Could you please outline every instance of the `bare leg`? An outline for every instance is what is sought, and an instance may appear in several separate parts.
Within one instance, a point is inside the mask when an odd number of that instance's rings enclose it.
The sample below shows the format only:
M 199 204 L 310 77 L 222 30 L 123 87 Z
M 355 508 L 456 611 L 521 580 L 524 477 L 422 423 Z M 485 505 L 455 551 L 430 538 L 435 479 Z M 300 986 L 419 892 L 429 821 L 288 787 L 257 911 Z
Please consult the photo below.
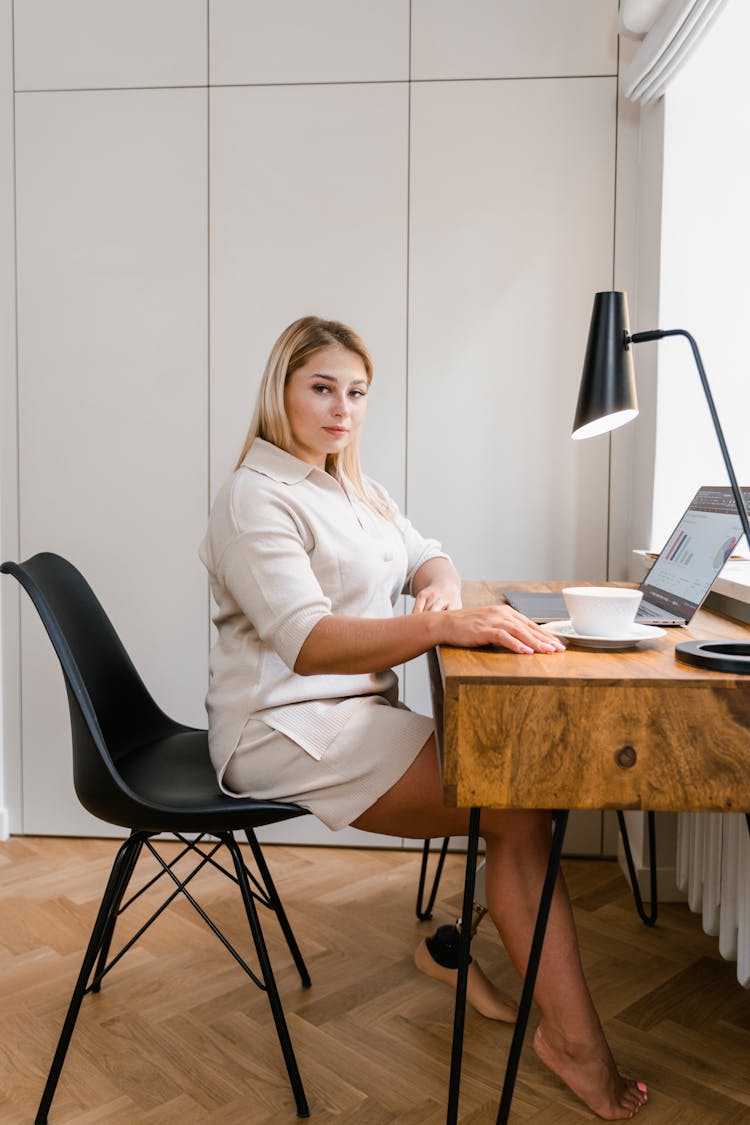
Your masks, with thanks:
M 457 985 L 460 937 L 463 920 L 459 918 L 455 925 L 448 924 L 441 926 L 429 937 L 422 940 L 415 950 L 414 961 L 417 968 L 426 975 L 447 985 L 455 991 Z M 506 994 L 500 991 L 486 975 L 476 959 L 472 957 L 469 966 L 467 984 L 467 1001 L 474 1009 L 487 1018 L 511 1023 L 516 1021 L 519 1006 Z M 487 914 L 485 870 L 487 862 L 483 861 L 477 869 L 475 897 L 472 915 L 466 924 L 470 925 L 473 939 L 480 921 Z
M 459 931 L 457 927 L 440 927 L 432 938 L 422 940 L 415 951 L 414 960 L 416 967 L 427 976 L 446 984 L 455 990 L 457 983 L 457 976 Z M 467 985 L 467 1000 L 479 1013 L 487 1018 L 509 1023 L 515 1022 L 518 1012 L 517 1003 L 500 991 L 487 977 L 476 959 L 472 958 L 469 967 Z M 443 939 L 440 950 L 447 963 L 443 963 L 435 956 L 434 943 L 439 943 Z M 446 950 L 443 930 L 454 931 L 450 936 L 450 945 Z
M 564 883 L 560 877 L 553 898 L 534 997 L 543 1015 L 533 1043 L 538 1057 L 596 1113 L 606 1120 L 625 1119 L 634 1115 L 647 1100 L 646 1086 L 620 1075 L 613 1060 L 583 975 L 572 913 Z M 486 842 L 487 903 L 489 911 L 509 954 L 522 977 L 525 972 L 535 920 L 550 849 L 551 826 L 549 813 L 517 810 L 483 810 L 480 830 Z M 405 775 L 354 823 L 355 828 L 398 836 L 424 837 L 467 834 L 469 811 L 446 808 L 442 803 L 442 792 L 434 740 L 430 739 Z

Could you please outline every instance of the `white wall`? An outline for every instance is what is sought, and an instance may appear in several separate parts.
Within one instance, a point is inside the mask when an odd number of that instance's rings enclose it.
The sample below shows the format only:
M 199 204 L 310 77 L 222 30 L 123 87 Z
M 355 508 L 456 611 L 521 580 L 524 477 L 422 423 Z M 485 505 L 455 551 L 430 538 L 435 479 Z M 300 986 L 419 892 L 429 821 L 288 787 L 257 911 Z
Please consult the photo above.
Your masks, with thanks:
M 750 382 L 747 377 L 745 329 L 750 292 L 747 264 L 750 253 L 747 201 L 750 196 L 750 154 L 746 143 L 748 103 L 742 47 L 750 30 L 750 8 L 745 4 L 728 4 L 660 101 L 642 110 L 639 173 L 642 201 L 638 307 L 630 313 L 632 330 L 682 328 L 690 332 L 698 343 L 740 485 L 750 481 L 750 450 L 746 438 L 746 420 L 750 406 Z M 634 544 L 659 550 L 680 514 L 700 485 L 728 483 L 690 347 L 685 339 L 672 339 L 637 346 L 634 352 L 641 414 L 633 429 L 637 432 L 634 485 Z
M 186 721 L 201 722 L 208 649 L 207 585 L 195 555 L 211 497 L 237 453 L 267 349 L 284 323 L 309 310 L 350 320 L 363 332 L 375 355 L 376 374 L 363 458 L 426 533 L 440 535 L 467 577 L 605 578 L 620 513 L 609 529 L 609 445 L 568 441 L 593 291 L 611 287 L 620 261 L 632 260 L 633 111 L 622 106 L 618 174 L 616 0 L 577 0 L 563 10 L 556 1 L 460 0 L 329 0 L 244 3 L 239 0 L 15 0 L 16 213 L 18 232 L 18 411 L 14 361 L 4 371 L 2 554 L 12 558 L 51 548 L 71 557 L 91 579 L 160 703 Z M 16 611 L 5 612 L 5 727 L 15 831 L 94 831 L 75 805 L 69 778 L 66 707 L 59 674 L 31 610 L 24 604 L 19 643 Z M 423 672 L 409 666 L 406 698 L 425 707 Z
M 14 451 L 15 443 L 11 430 L 16 415 L 15 282 L 15 258 L 13 164 L 13 0 L 0 0 L 0 367 L 5 374 L 0 380 L 0 481 L 0 540 L 3 556 L 14 557 L 18 545 L 7 513 L 15 511 L 13 496 L 16 479 Z M 21 794 L 16 783 L 20 758 L 16 748 L 6 753 L 6 745 L 18 745 L 18 728 L 10 717 L 18 708 L 5 706 L 6 690 L 18 698 L 18 679 L 13 670 L 17 665 L 16 629 L 18 594 L 5 579 L 0 590 L 0 839 L 6 838 L 10 827 L 8 805 L 12 802 L 18 807 Z
M 665 97 L 663 213 L 661 249 L 660 328 L 686 328 L 698 343 L 740 485 L 750 483 L 750 446 L 747 440 L 747 421 L 750 411 L 747 347 L 747 311 L 750 306 L 750 227 L 746 221 L 750 191 L 750 150 L 747 145 L 749 101 L 743 48 L 750 34 L 750 9 L 747 4 L 729 4 L 677 78 Z M 654 542 L 661 545 L 680 512 L 700 484 L 727 484 L 725 470 L 687 340 L 671 339 L 660 343 L 653 529 Z

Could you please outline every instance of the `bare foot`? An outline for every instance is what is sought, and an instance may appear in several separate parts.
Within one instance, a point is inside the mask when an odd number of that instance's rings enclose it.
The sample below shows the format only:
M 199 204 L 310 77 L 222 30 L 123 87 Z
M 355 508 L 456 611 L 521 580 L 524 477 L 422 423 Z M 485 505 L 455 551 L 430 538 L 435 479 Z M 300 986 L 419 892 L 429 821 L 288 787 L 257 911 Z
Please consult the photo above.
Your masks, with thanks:
M 474 958 L 469 965 L 467 988 L 467 1000 L 478 1012 L 487 1018 L 514 1024 L 517 1016 L 517 1005 L 508 997 L 501 993 L 487 977 Z M 455 990 L 457 981 L 458 970 L 445 967 L 437 963 L 430 954 L 425 939 L 419 945 L 415 951 L 414 960 L 416 967 L 425 974 L 450 986 Z
M 567 1048 L 562 1040 L 554 1048 L 550 1042 L 554 1035 L 542 1031 L 541 1025 L 535 1032 L 534 1047 L 537 1055 L 592 1111 L 605 1120 L 631 1119 L 649 1099 L 645 1083 L 634 1081 L 619 1074 L 603 1035 L 592 1046 L 585 1048 Z

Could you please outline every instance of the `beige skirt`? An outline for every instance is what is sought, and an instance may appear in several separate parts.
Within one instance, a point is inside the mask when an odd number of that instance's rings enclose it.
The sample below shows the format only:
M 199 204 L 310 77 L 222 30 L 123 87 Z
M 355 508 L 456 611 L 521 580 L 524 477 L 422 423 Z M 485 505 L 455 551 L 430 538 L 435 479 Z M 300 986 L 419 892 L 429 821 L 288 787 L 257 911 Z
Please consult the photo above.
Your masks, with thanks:
M 329 746 L 320 760 L 315 759 L 290 738 L 257 719 L 250 719 L 222 777 L 222 788 L 235 795 L 295 802 L 308 809 L 329 827 L 337 831 L 351 824 L 404 775 L 434 730 L 433 720 L 400 706 L 393 707 L 381 696 L 361 697 L 351 718 Z

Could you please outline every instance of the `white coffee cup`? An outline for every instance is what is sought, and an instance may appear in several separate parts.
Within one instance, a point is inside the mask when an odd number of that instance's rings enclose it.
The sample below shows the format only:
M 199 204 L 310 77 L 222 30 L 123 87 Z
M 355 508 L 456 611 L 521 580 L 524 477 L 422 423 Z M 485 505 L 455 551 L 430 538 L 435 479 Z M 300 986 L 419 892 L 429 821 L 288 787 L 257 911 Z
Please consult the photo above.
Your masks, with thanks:
M 627 635 L 632 629 L 636 613 L 642 597 L 641 590 L 616 587 L 571 587 L 563 589 L 563 594 L 574 631 L 583 636 L 616 637 Z

